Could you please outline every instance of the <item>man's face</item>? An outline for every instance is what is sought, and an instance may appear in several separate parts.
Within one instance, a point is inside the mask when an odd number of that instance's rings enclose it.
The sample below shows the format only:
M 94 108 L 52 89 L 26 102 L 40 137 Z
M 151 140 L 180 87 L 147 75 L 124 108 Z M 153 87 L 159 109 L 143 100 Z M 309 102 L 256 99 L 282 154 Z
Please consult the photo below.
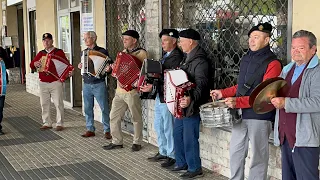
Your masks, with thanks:
M 94 38 L 90 37 L 91 36 L 87 33 L 84 33 L 83 38 L 84 42 L 86 46 L 92 46 L 94 43 Z
M 47 49 L 51 48 L 53 45 L 53 41 L 54 40 L 47 38 L 42 41 L 43 43 L 44 48 Z
M 123 44 L 125 49 L 134 47 L 137 41 L 136 39 L 132 37 L 127 35 L 123 35 L 122 38 Z
M 169 52 L 173 50 L 176 46 L 177 39 L 166 35 L 162 35 L 161 39 L 161 43 L 162 47 L 165 52 Z
M 301 38 L 296 38 L 292 39 L 291 52 L 292 59 L 296 62 L 302 62 L 300 63 L 307 62 L 313 57 L 316 52 L 316 46 L 314 46 L 310 48 L 309 43 L 309 39 L 306 37 L 299 37 Z
M 267 33 L 266 33 L 259 31 L 254 31 L 250 34 L 249 41 L 249 47 L 251 51 L 257 51 L 267 46 L 269 42 L 270 38 Z
M 192 40 L 187 38 L 180 37 L 179 40 L 179 45 L 181 48 L 183 52 L 188 53 L 190 52 L 192 45 L 191 47 L 192 43 Z

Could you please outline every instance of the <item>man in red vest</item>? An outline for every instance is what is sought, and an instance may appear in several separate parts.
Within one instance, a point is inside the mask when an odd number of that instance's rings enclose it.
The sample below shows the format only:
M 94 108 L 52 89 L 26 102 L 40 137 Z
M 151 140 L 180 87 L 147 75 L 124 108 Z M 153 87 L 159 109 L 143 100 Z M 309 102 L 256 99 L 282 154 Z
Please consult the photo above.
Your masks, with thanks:
M 316 54 L 317 48 L 317 39 L 313 33 L 305 30 L 299 30 L 293 36 L 291 50 L 291 55 L 293 62 L 284 67 L 280 76 L 286 80 L 289 87 L 289 92 L 286 97 L 277 97 L 272 99 L 271 102 L 277 109 L 275 122 L 274 135 L 274 144 L 278 146 L 281 145 L 282 175 L 282 180 L 301 180 L 305 179 L 312 180 L 319 180 L 319 174 L 318 168 L 319 164 L 320 118 L 320 70 L 319 59 Z

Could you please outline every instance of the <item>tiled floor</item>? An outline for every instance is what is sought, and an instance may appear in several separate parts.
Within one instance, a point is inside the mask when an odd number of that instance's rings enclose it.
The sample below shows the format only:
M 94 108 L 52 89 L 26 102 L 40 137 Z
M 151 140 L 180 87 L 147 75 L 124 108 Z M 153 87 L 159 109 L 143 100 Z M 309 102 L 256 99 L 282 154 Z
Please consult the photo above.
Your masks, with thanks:
M 9 85 L 4 112 L 3 129 L 6 135 L 0 137 L 0 180 L 28 179 L 83 179 L 87 180 L 102 179 L 120 180 L 125 179 L 165 179 L 169 180 L 174 179 L 179 179 L 179 174 L 173 173 L 160 167 L 158 163 L 147 162 L 146 158 L 154 154 L 158 149 L 154 146 L 144 142 L 142 151 L 136 152 L 131 152 L 131 136 L 127 135 L 125 137 L 124 148 L 110 151 L 105 151 L 101 147 L 111 142 L 103 138 L 101 123 L 96 122 L 96 136 L 91 138 L 83 138 L 80 136 L 85 130 L 85 120 L 83 116 L 77 112 L 72 110 L 65 110 L 65 130 L 58 132 L 52 130 L 42 131 L 38 130 L 41 125 L 41 111 L 39 102 L 39 98 L 26 92 L 24 85 Z M 205 176 L 201 179 L 210 179 L 223 180 L 228 178 L 206 171 Z M 53 106 L 51 110 L 52 119 L 55 119 L 55 110 Z

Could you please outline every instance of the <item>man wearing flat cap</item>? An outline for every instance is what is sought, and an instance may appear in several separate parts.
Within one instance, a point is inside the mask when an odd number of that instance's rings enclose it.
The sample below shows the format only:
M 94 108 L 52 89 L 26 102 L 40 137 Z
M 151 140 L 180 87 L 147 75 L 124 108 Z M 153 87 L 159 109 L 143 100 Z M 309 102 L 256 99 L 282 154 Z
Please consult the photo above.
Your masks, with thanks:
M 158 87 L 157 88 L 157 96 L 155 102 L 155 114 L 154 127 L 157 134 L 157 140 L 159 148 L 159 152 L 154 156 L 147 159 L 155 162 L 165 160 L 160 166 L 167 168 L 172 166 L 175 162 L 174 148 L 173 131 L 173 127 L 174 117 L 170 112 L 164 100 L 164 75 L 162 72 L 162 76 Z M 174 29 L 164 29 L 160 32 L 159 36 L 161 39 L 162 48 L 165 53 L 160 61 L 162 65 L 162 71 L 172 69 L 176 69 L 179 65 L 183 58 L 183 54 L 181 50 L 177 47 L 178 37 L 179 39 L 178 31 Z M 151 92 L 152 88 L 152 84 L 148 84 L 140 88 L 142 92 Z
M 275 55 L 270 49 L 269 43 L 272 30 L 272 26 L 268 23 L 261 23 L 253 27 L 252 27 L 248 34 L 249 38 L 249 51 L 242 57 L 240 65 L 240 70 L 238 78 L 237 85 L 224 89 L 211 91 L 211 95 L 213 99 L 218 99 L 225 98 L 225 103 L 227 106 L 236 110 L 241 109 L 242 113 L 242 121 L 236 124 L 233 124 L 230 146 L 230 159 L 231 179 L 244 179 L 245 159 L 248 153 L 249 141 L 250 141 L 252 149 L 251 163 L 249 175 L 248 179 L 258 179 L 264 180 L 267 178 L 267 174 L 269 155 L 269 147 L 268 142 L 272 127 L 271 121 L 274 121 L 275 115 L 275 111 L 263 114 L 257 114 L 249 104 L 249 97 L 254 88 L 259 84 L 267 79 L 271 78 L 278 77 L 282 69 L 282 65 Z
M 143 128 L 141 101 L 140 97 L 136 89 L 131 89 L 133 90 L 127 92 L 126 90 L 121 88 L 117 80 L 118 85 L 117 86 L 115 97 L 113 98 L 111 111 L 110 114 L 110 124 L 112 139 L 112 143 L 102 147 L 106 150 L 110 150 L 119 148 L 123 148 L 123 139 L 121 127 L 121 121 L 124 116 L 127 109 L 129 109 L 132 115 L 132 120 L 134 128 L 134 133 L 133 140 L 132 151 L 138 151 L 141 149 L 141 145 L 143 136 L 142 132 Z M 136 57 L 142 62 L 147 58 L 147 52 L 143 48 L 139 47 L 138 41 L 139 39 L 139 33 L 134 30 L 128 30 L 122 34 L 122 37 L 124 48 L 123 52 L 127 53 Z M 105 69 L 109 72 L 111 71 L 111 66 L 109 66 Z
M 190 179 L 203 176 L 201 165 L 199 142 L 199 135 L 200 121 L 199 106 L 207 102 L 209 95 L 209 88 L 208 84 L 209 72 L 208 68 L 209 64 L 205 51 L 199 46 L 198 41 L 200 38 L 200 34 L 193 29 L 188 29 L 180 32 L 179 34 L 180 40 L 179 44 L 184 53 L 186 53 L 186 58 L 180 63 L 180 69 L 184 70 L 188 77 L 189 81 L 195 84 L 195 88 L 190 91 L 181 99 L 180 104 L 184 111 L 184 117 L 180 119 L 175 118 L 173 132 L 176 163 L 172 171 L 177 172 L 188 170 L 180 176 L 185 179 Z
M 63 130 L 63 118 L 64 114 L 63 93 L 63 83 L 61 82 L 55 77 L 49 73 L 39 72 L 39 76 L 40 82 L 39 81 L 40 91 L 40 101 L 42 113 L 43 126 L 39 128 L 42 130 L 52 129 L 52 122 L 50 116 L 50 111 L 51 97 L 53 100 L 53 102 L 56 108 L 56 131 L 60 131 Z M 39 69 L 41 66 L 41 59 L 45 57 L 49 54 L 59 56 L 64 59 L 67 59 L 63 50 L 53 47 L 53 36 L 49 33 L 43 33 L 42 39 L 43 45 L 45 49 L 40 51 L 33 59 L 30 64 L 30 69 Z M 51 65 L 54 66 L 53 62 L 51 60 Z

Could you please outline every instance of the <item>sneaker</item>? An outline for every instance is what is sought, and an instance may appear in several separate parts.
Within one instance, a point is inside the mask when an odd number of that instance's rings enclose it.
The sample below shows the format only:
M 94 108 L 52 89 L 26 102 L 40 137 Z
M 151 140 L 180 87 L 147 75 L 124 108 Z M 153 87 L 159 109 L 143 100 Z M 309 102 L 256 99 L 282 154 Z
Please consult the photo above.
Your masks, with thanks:
M 134 144 L 132 146 L 132 151 L 137 151 L 141 150 L 142 147 L 140 146 L 142 145 Z
M 170 170 L 173 172 L 182 173 L 180 172 L 184 172 L 189 168 L 187 167 L 189 166 L 185 165 L 181 167 L 176 166 L 172 169 Z
M 165 167 L 166 168 L 170 167 L 174 165 L 176 161 L 175 159 L 171 158 L 168 157 L 165 162 L 161 164 L 161 167 Z
M 53 129 L 51 128 L 53 127 L 44 125 L 40 127 L 40 130 L 45 131 L 43 130 Z
M 103 149 L 107 150 L 118 149 L 123 148 L 123 145 L 118 145 L 111 143 L 109 145 L 103 146 Z
M 153 162 L 157 162 L 162 160 L 166 160 L 167 158 L 167 156 L 164 156 L 162 155 L 158 152 L 155 156 L 149 157 L 148 156 L 147 160 Z
M 183 179 L 193 179 L 201 177 L 205 176 L 204 175 L 201 168 L 195 171 L 196 172 L 191 172 L 187 171 L 187 172 L 179 176 Z

